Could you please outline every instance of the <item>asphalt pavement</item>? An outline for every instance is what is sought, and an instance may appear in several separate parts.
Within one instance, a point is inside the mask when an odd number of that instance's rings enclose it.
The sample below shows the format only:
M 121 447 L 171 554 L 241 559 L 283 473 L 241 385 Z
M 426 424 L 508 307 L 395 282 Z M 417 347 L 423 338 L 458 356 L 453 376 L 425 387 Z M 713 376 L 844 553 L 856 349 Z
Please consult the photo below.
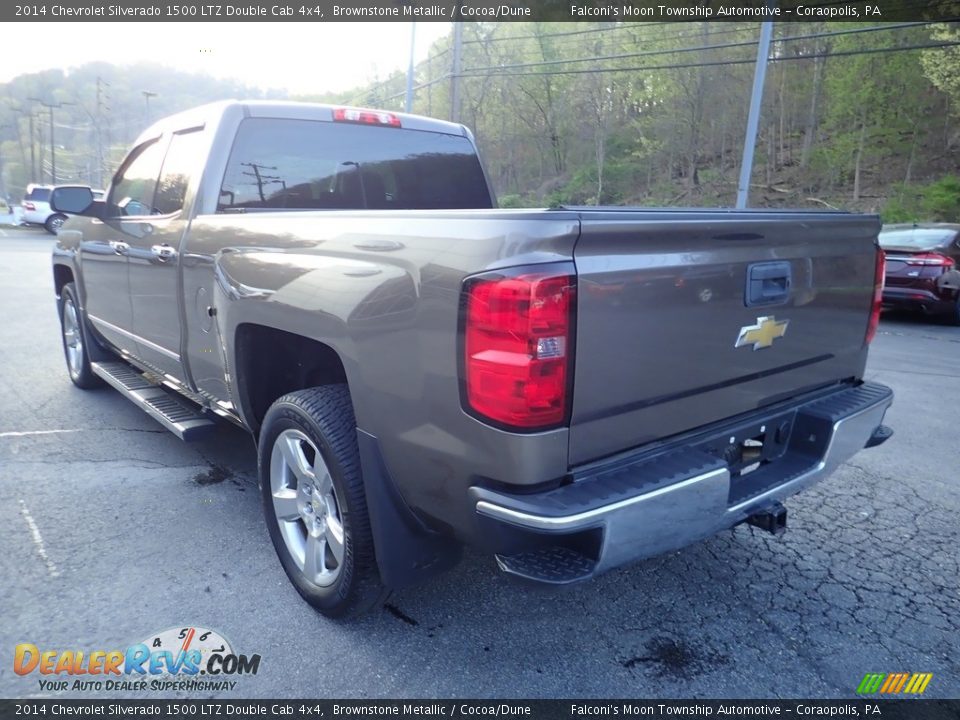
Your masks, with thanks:
M 389 698 L 476 697 L 852 697 L 865 672 L 933 672 L 926 696 L 960 697 L 960 458 L 960 329 L 912 316 L 884 316 L 866 376 L 894 387 L 897 399 L 886 419 L 897 435 L 882 447 L 860 453 L 824 483 L 789 501 L 789 531 L 777 539 L 744 525 L 684 550 L 643 562 L 560 592 L 541 591 L 501 577 L 492 558 L 470 552 L 456 569 L 429 584 L 395 594 L 367 617 L 348 623 L 329 622 L 301 601 L 281 570 L 262 520 L 256 484 L 255 451 L 251 437 L 226 423 L 205 441 L 185 445 L 110 388 L 84 393 L 69 383 L 60 343 L 49 258 L 53 238 L 42 231 L 0 227 L 0 697 L 141 697 L 132 692 L 41 691 L 37 672 L 23 678 L 12 671 L 14 646 L 28 641 L 43 650 L 123 649 L 164 629 L 190 626 L 215 629 L 240 653 L 262 655 L 258 674 L 235 678 L 235 689 L 204 696 Z M 193 696 L 182 690 L 164 696 Z

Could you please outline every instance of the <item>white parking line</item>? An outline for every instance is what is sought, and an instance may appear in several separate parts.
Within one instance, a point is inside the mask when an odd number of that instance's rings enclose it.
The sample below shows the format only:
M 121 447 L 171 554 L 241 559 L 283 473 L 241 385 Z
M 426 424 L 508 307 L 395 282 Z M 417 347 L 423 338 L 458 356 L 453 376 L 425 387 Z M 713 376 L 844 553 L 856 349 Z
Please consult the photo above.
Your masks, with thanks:
M 45 564 L 51 577 L 58 577 L 60 573 L 56 566 L 49 557 L 46 551 L 42 536 L 36 523 L 30 513 L 24 501 L 20 499 L 21 512 L 31 532 L 33 542 L 37 549 L 38 553 Z
M 61 429 L 57 430 L 17 431 L 0 432 L 0 438 L 9 437 L 20 437 L 38 435 L 69 433 L 81 432 L 81 429 Z

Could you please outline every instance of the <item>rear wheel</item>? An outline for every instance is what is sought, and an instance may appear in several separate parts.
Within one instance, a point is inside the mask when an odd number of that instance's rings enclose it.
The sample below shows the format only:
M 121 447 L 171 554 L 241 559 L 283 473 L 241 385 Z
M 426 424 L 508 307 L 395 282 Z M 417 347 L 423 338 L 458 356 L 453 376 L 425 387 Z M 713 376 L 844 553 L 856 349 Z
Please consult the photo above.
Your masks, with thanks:
M 92 372 L 82 313 L 80 312 L 76 289 L 74 283 L 68 283 L 62 288 L 59 303 L 63 345 L 68 372 L 73 383 L 83 389 L 91 389 L 102 385 L 101 379 Z
M 67 219 L 65 215 L 59 213 L 50 216 L 44 224 L 45 229 L 50 233 L 56 235 L 59 230 Z
M 262 499 L 269 533 L 284 570 L 302 597 L 321 613 L 334 618 L 361 614 L 386 596 L 378 572 L 360 468 L 352 404 L 346 385 L 331 385 L 291 393 L 278 399 L 267 412 L 261 432 L 259 465 Z

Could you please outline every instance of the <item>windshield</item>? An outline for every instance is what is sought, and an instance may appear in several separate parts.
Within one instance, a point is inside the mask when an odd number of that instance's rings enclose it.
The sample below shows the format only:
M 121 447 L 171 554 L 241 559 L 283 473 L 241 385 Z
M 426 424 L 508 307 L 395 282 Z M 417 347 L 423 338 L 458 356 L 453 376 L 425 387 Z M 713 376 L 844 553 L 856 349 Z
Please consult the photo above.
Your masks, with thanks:
M 912 228 L 908 229 L 881 232 L 879 236 L 880 245 L 885 248 L 889 247 L 912 248 L 924 249 L 942 246 L 948 243 L 956 234 L 955 230 L 924 228 Z

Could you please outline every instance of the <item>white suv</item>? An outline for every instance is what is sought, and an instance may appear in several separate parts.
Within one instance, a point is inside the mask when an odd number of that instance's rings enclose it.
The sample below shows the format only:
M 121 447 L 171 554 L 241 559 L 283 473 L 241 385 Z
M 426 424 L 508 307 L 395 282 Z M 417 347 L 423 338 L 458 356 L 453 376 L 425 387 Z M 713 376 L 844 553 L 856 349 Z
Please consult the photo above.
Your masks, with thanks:
M 21 204 L 22 209 L 21 222 L 25 224 L 43 225 L 48 232 L 55 235 L 68 217 L 66 213 L 54 212 L 51 208 L 49 202 L 51 193 L 54 187 L 49 185 L 29 184 L 26 189 L 26 193 Z M 93 191 L 95 199 L 102 199 L 104 191 L 98 190 Z
M 51 209 L 49 203 L 52 186 L 31 184 L 27 188 L 21 206 L 23 210 L 21 220 L 24 224 L 34 224 L 43 225 L 50 232 L 54 234 L 66 218 L 64 214 L 54 213 Z

